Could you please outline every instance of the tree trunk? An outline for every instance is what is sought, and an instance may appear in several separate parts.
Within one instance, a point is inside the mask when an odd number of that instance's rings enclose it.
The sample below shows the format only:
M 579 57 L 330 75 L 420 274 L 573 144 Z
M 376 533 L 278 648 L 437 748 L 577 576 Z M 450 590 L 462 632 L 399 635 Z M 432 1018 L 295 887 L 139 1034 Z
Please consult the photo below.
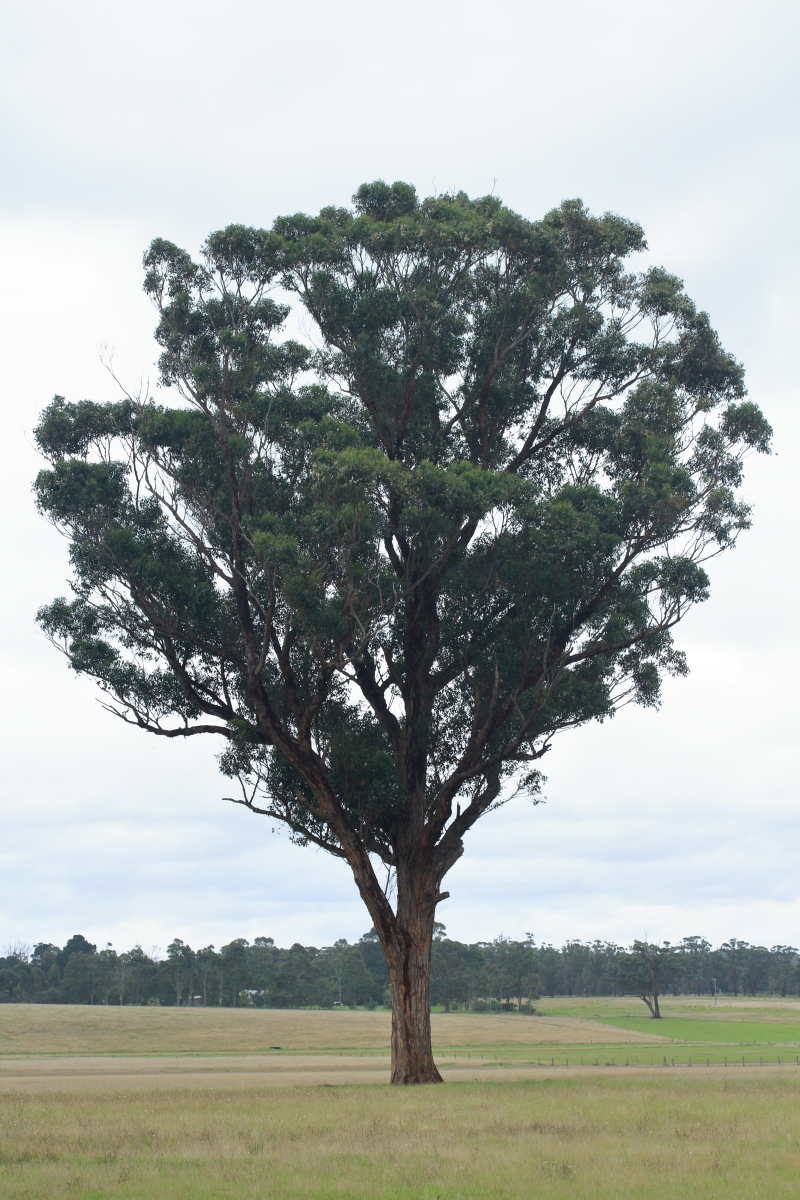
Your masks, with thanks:
M 427 937 L 423 922 L 415 923 L 415 929 L 406 932 L 406 937 L 389 943 L 384 947 L 392 992 L 391 1084 L 409 1084 L 442 1082 L 442 1078 L 434 1062 L 431 1043 L 430 1006 L 430 963 L 433 922 L 431 918 Z
M 640 997 L 646 1004 L 651 1013 L 652 1019 L 661 1019 L 660 1009 L 657 992 L 639 992 Z
M 363 862 L 353 853 L 350 864 L 358 888 L 373 921 L 385 958 L 392 994 L 391 1083 L 397 1085 L 444 1082 L 434 1062 L 431 1041 L 430 1005 L 431 956 L 436 905 L 450 894 L 438 891 L 442 876 L 452 863 L 444 865 L 420 862 L 413 845 L 404 853 L 398 849 L 396 872 L 396 909 L 394 913 L 368 861 Z

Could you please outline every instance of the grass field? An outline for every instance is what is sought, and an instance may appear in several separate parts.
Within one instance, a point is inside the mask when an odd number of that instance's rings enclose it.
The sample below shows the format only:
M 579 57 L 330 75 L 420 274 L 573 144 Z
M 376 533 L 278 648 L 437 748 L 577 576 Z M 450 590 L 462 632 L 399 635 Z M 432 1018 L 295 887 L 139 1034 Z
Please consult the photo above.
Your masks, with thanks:
M 1 1096 L 0 1192 L 5 1200 L 165 1200 L 362 1200 L 475 1200 L 490 1197 L 523 1197 L 527 1200 L 662 1200 L 680 1197 L 706 1200 L 782 1200 L 798 1196 L 800 1121 L 796 1079 L 692 1079 L 663 1077 L 644 1079 L 562 1077 L 522 1083 L 460 1084 L 415 1089 L 302 1087 L 284 1091 L 144 1093 L 49 1096 Z
M 782 1200 L 800 1192 L 800 1008 L 796 1001 L 761 999 L 751 1002 L 666 1001 L 663 1022 L 646 1021 L 634 1000 L 543 1000 L 544 1016 L 433 1014 L 434 1040 L 445 1086 L 397 1090 L 387 1087 L 388 1013 L 0 1005 L 0 1197 L 4 1200 L 239 1200 L 395 1200 L 470 1200 L 487 1197 L 593 1200 Z
M 286 1051 L 389 1049 L 391 1015 L 387 1012 L 290 1010 L 42 1005 L 0 1005 L 0 1055 L 45 1053 L 107 1054 L 244 1053 L 264 1052 L 275 1046 Z M 660 1040 L 652 1030 L 625 1032 L 583 1017 L 457 1014 L 432 1014 L 433 1040 L 438 1047 L 605 1045 L 610 1040 L 621 1044 Z
M 656 1024 L 660 1034 L 671 1039 L 699 1042 L 720 1042 L 748 1044 L 800 1044 L 800 1023 L 785 1023 L 774 1021 L 724 1019 L 706 1020 L 683 1016 L 663 1019 Z M 615 1021 L 607 1020 L 606 1024 L 617 1024 L 628 1033 L 651 1033 L 654 1023 L 645 1019 L 628 1018 Z

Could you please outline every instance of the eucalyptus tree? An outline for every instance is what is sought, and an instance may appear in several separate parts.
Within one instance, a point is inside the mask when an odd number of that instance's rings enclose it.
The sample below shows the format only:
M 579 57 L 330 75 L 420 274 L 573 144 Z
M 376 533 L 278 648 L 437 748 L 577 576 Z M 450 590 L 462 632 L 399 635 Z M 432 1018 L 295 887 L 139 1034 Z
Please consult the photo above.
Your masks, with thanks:
M 636 940 L 628 951 L 616 956 L 613 977 L 617 987 L 624 992 L 632 992 L 645 1002 L 653 1019 L 661 1019 L 659 997 L 681 977 L 683 967 L 682 958 L 666 941 L 663 945 Z
M 463 852 L 465 834 L 517 790 L 539 797 L 541 760 L 558 731 L 608 717 L 625 701 L 656 704 L 662 675 L 687 669 L 670 636 L 674 625 L 709 591 L 703 560 L 733 542 L 749 514 L 737 495 L 744 453 L 768 448 L 769 426 L 745 395 L 742 370 L 673 275 L 625 261 L 647 248 L 640 226 L 613 214 L 593 217 L 579 201 L 566 202 L 537 222 L 522 218 L 493 197 L 436 196 L 420 201 L 410 185 L 378 183 L 361 186 L 352 206 L 278 219 L 268 231 L 232 226 L 208 237 L 198 262 L 169 241 L 155 240 L 145 256 L 146 290 L 158 309 L 162 397 L 126 396 L 112 403 L 54 401 L 42 415 L 36 438 L 50 464 L 36 482 L 39 507 L 71 540 L 74 595 L 42 609 L 39 621 L 77 671 L 95 677 L 115 715 L 159 737 L 184 738 L 208 734 L 226 739 L 221 769 L 242 784 L 235 801 L 284 824 L 295 841 L 322 848 L 348 863 L 384 949 L 393 997 L 393 1082 L 438 1081 L 430 1046 L 429 977 L 432 932 L 445 876 Z M 307 335 L 303 343 L 285 336 L 290 304 L 297 303 Z

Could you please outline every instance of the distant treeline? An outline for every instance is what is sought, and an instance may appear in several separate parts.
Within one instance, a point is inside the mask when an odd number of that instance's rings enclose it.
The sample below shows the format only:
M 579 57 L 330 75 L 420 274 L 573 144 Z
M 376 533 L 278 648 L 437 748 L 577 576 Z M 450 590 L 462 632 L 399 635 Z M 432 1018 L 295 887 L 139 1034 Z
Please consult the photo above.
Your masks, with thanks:
M 235 939 L 218 950 L 211 946 L 195 950 L 178 938 L 171 942 L 165 956 L 136 947 L 120 954 L 110 947 L 100 950 L 81 935 L 74 935 L 63 948 L 49 943 L 9 948 L 0 959 L 0 1002 L 182 1006 L 193 1005 L 248 1006 L 277 1008 L 391 1005 L 388 977 L 377 936 L 372 930 L 353 945 L 342 939 L 323 949 L 299 944 L 280 949 L 271 938 Z M 464 944 L 448 938 L 443 925 L 438 925 L 432 955 L 432 1003 L 448 1011 L 463 1007 L 473 1011 L 528 1010 L 539 996 L 602 996 L 628 994 L 637 988 L 631 984 L 631 951 L 614 943 L 569 941 L 559 948 L 500 937 L 491 942 Z M 668 986 L 661 990 L 674 994 L 786 994 L 800 987 L 800 961 L 796 947 L 778 945 L 769 949 L 732 938 L 715 949 L 703 937 L 695 936 L 653 950 L 669 956 Z

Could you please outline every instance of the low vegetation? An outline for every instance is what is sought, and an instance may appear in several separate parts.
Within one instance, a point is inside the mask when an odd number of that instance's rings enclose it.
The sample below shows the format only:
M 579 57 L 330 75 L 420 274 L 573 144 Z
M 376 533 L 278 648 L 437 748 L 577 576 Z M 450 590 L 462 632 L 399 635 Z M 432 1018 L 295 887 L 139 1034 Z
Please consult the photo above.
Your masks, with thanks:
M 604 1200 L 654 1200 L 683 1194 L 697 1200 L 779 1200 L 796 1196 L 799 1125 L 795 1078 L 689 1079 L 672 1076 L 646 1079 L 568 1077 L 520 1083 L 460 1084 L 397 1091 L 387 1087 L 299 1088 L 286 1090 L 1 1096 L 0 1192 L 9 1200 L 84 1198 L 88 1200 L 218 1200 L 279 1197 L 283 1200 L 367 1200 L 464 1200 L 500 1196 L 557 1200 L 563 1196 Z
M 6 1005 L 0 1008 L 0 1188 L 4 1200 L 163 1200 L 295 1200 L 475 1200 L 498 1196 L 543 1200 L 656 1200 L 684 1194 L 695 1200 L 776 1200 L 796 1196 L 800 1113 L 797 1104 L 800 1004 L 796 999 L 671 999 L 657 1036 L 652 1022 L 637 1020 L 638 1000 L 610 997 L 543 1002 L 550 1015 L 433 1013 L 433 1039 L 445 1086 L 397 1090 L 375 1082 L 388 1076 L 388 1012 L 35 1005 Z M 683 1040 L 697 1033 L 707 1042 Z

